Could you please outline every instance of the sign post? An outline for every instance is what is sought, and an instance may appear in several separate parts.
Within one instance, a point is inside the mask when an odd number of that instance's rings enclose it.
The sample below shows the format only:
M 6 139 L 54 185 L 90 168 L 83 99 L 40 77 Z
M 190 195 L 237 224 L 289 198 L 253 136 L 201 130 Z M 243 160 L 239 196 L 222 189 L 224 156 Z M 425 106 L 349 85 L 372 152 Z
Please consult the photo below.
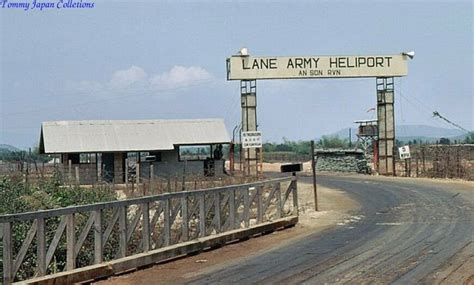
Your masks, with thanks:
M 405 164 L 405 177 L 411 176 L 410 170 L 411 166 L 411 157 L 409 145 L 406 145 L 399 148 L 399 153 L 400 159 L 404 160 Z M 408 165 L 408 164 L 410 163 L 410 169 Z
M 314 201 L 315 205 L 315 211 L 318 211 L 318 197 L 317 193 L 316 174 L 316 167 L 315 154 L 314 140 L 311 140 L 311 159 L 313 182 Z

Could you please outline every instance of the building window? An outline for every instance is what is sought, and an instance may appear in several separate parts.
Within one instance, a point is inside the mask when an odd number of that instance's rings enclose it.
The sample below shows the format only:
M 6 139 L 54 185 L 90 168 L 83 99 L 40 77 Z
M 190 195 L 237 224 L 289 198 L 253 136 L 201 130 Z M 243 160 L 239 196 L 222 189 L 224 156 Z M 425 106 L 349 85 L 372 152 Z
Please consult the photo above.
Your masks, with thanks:
M 139 157 L 140 157 L 139 161 L 146 161 L 146 157 L 147 157 L 151 154 L 148 152 L 139 152 Z
M 204 160 L 212 158 L 211 147 L 210 145 L 198 145 L 196 146 L 179 146 L 179 160 L 181 161 L 185 161 L 199 160 L 204 161 Z
M 68 164 L 70 160 L 71 162 L 71 164 L 78 164 L 79 162 L 79 154 L 75 153 L 71 153 L 67 154 L 67 156 L 64 156 L 65 160 L 64 163 Z
M 132 164 L 136 164 L 134 163 L 138 162 L 138 154 L 140 153 L 136 152 L 130 152 L 126 153 L 126 159 L 128 159 L 128 162 Z
M 81 153 L 79 156 L 79 163 L 82 164 L 89 164 L 96 163 L 96 158 L 95 154 L 85 153 Z
M 150 151 L 149 156 L 146 157 L 146 160 L 157 162 L 161 162 L 162 160 L 161 156 L 161 152 L 151 152 Z

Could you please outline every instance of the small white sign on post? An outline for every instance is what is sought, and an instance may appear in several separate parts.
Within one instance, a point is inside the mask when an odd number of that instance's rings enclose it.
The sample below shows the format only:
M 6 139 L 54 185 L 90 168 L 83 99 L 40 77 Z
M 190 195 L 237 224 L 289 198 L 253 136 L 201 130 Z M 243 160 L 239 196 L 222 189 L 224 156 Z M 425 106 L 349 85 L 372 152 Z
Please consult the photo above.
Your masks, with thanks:
M 241 136 L 242 142 L 242 148 L 261 148 L 262 146 L 262 135 L 260 131 L 245 131 L 247 132 L 242 132 Z
M 399 146 L 399 151 L 400 159 L 407 159 L 411 158 L 410 150 L 408 145 L 400 147 Z

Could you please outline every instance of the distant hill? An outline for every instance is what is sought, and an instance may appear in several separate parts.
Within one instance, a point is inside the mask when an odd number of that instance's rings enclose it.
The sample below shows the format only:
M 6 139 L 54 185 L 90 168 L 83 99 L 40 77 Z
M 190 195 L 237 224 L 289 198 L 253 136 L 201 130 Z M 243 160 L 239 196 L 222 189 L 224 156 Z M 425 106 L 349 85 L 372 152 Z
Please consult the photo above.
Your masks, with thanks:
M 12 151 L 10 152 L 17 151 L 21 150 L 11 145 L 5 144 L 0 144 L 0 152 L 3 152 Z
M 425 125 L 401 125 L 396 128 L 396 132 L 397 136 L 402 137 L 425 137 L 430 138 L 428 137 L 436 138 L 445 137 L 449 138 L 457 136 L 460 136 L 464 134 L 461 130 L 445 128 L 436 127 Z
M 456 140 L 457 141 L 462 141 L 466 139 L 469 135 L 470 134 L 462 134 L 462 135 L 448 138 L 452 141 Z M 471 133 L 472 135 L 472 132 Z
M 448 138 L 453 141 L 456 140 L 462 140 L 467 136 L 462 131 L 454 129 L 436 127 L 425 125 L 400 125 L 396 127 L 396 135 L 397 139 L 401 141 L 418 140 L 433 142 L 437 140 L 442 137 Z M 333 133 L 327 136 L 336 136 L 343 139 L 347 139 L 349 136 L 349 128 L 345 128 Z M 357 140 L 357 128 L 351 128 L 351 137 L 352 141 Z

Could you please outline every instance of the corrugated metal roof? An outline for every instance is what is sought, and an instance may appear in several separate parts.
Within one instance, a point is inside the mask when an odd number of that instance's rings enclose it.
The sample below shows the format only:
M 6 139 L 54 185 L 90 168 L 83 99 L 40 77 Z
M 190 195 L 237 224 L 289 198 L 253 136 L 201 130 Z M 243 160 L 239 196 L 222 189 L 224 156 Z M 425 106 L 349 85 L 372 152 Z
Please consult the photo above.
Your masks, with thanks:
M 89 121 L 51 121 L 42 123 L 40 143 L 40 151 L 46 153 L 98 152 L 137 151 L 164 150 L 173 150 L 175 145 L 198 144 L 229 143 L 230 141 L 223 119 L 200 119 L 198 120 L 111 120 Z

